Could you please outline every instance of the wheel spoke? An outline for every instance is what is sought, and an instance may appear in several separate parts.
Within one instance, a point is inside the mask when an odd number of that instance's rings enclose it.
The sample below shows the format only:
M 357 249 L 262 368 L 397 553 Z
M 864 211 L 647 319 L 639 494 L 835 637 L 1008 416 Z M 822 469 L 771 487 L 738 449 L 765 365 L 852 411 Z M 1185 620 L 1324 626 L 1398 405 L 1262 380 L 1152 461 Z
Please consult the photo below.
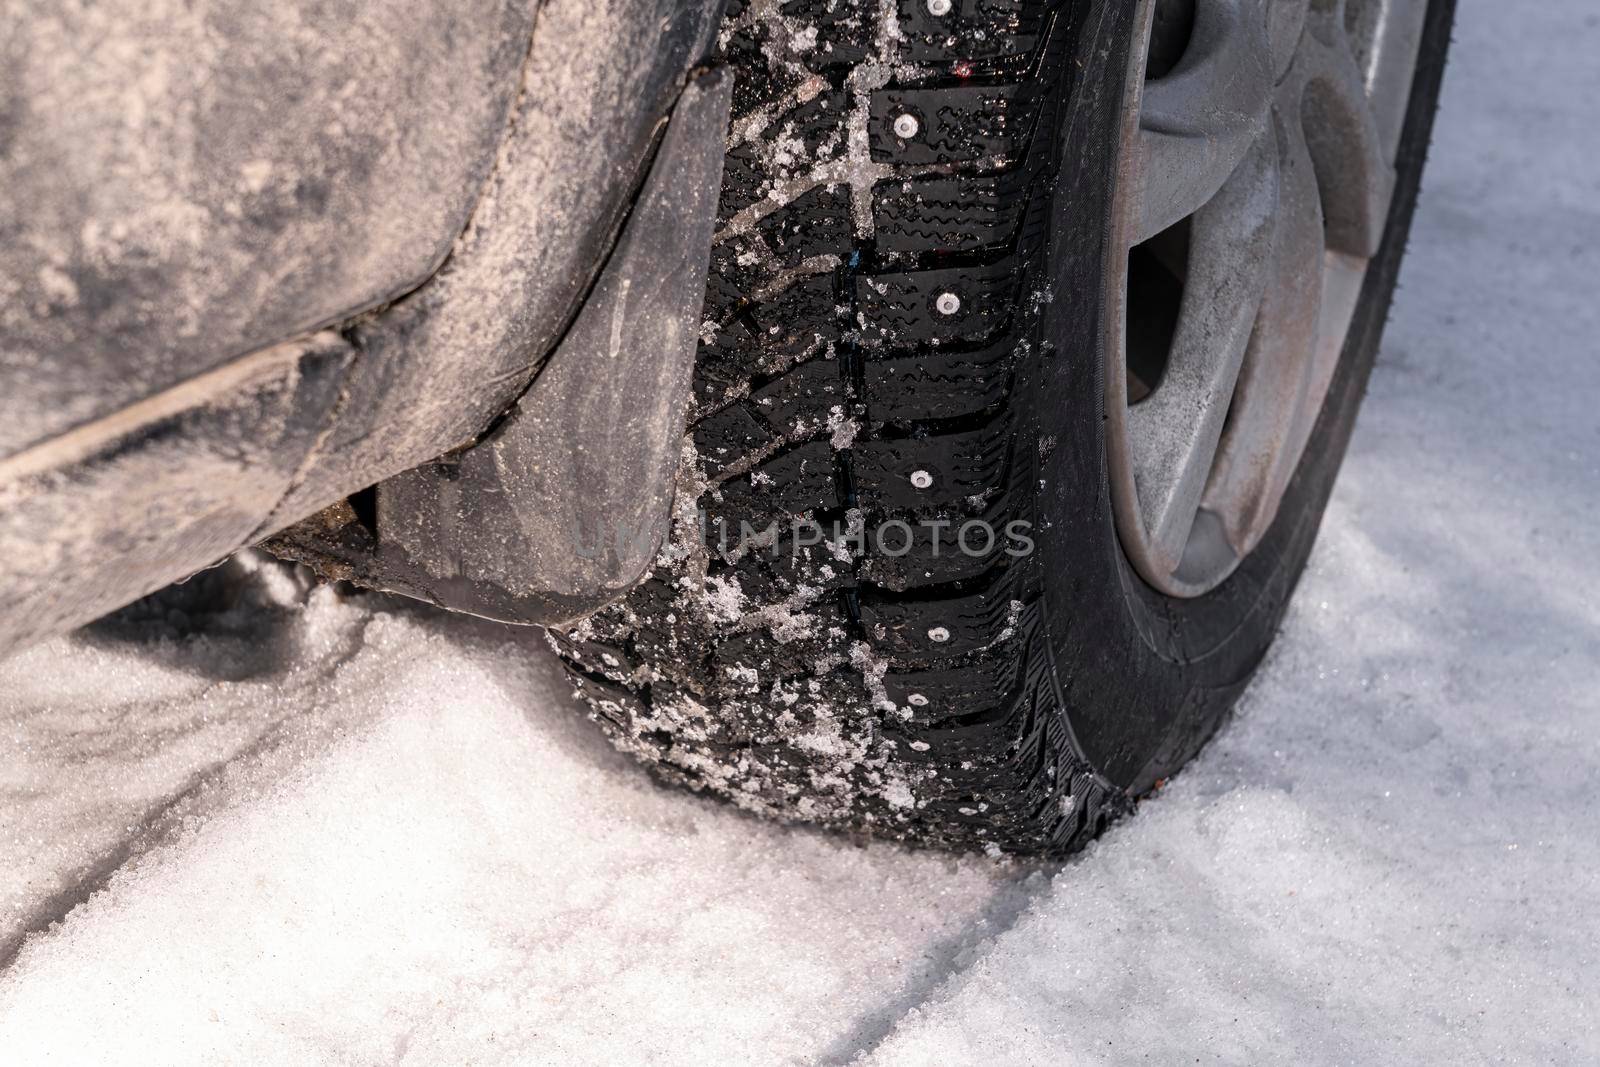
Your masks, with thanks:
M 1300 82 L 1300 117 L 1321 188 L 1329 248 L 1367 259 L 1376 253 L 1385 227 L 1395 177 L 1382 132 L 1367 95 L 1367 82 L 1347 28 L 1343 0 L 1317 0 L 1309 13 L 1300 53 L 1288 79 Z
M 1275 85 L 1282 81 L 1296 56 L 1309 9 L 1310 0 L 1277 0 L 1269 4 L 1267 15 L 1268 38 L 1273 59 L 1273 80 Z
M 1206 204 L 1235 170 L 1263 127 L 1275 80 L 1263 0 L 1201 0 L 1197 3 L 1194 31 L 1182 61 L 1169 75 L 1145 85 L 1136 152 L 1133 161 L 1137 216 L 1133 231 L 1134 243 L 1142 242 L 1189 216 Z
M 1171 573 L 1179 568 L 1219 440 L 1258 307 L 1268 284 L 1279 198 L 1279 177 L 1275 136 L 1260 137 L 1216 196 L 1192 217 L 1189 268 L 1178 324 L 1165 374 L 1152 396 L 1127 411 L 1131 451 L 1142 520 L 1158 566 Z
M 1274 133 L 1279 155 L 1281 215 L 1272 254 L 1271 279 L 1261 304 L 1233 398 L 1231 418 L 1203 497 L 1203 507 L 1217 515 L 1229 545 L 1241 559 L 1259 543 L 1274 515 L 1297 459 L 1283 445 L 1295 433 L 1298 414 L 1306 404 L 1310 380 L 1307 369 L 1317 345 L 1323 293 L 1325 243 L 1318 183 L 1298 119 L 1298 100 L 1293 108 L 1279 108 L 1274 115 Z

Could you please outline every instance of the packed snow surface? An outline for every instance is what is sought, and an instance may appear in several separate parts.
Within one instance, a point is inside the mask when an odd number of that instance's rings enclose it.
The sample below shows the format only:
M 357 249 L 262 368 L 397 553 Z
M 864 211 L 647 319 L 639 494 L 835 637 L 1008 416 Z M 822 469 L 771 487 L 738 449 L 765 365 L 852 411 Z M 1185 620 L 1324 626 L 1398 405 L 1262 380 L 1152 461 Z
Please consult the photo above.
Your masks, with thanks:
M 1453 1062 L 1600 1062 L 1600 299 L 1600 180 L 1592 105 L 1600 96 L 1600 16 L 1586 0 L 1464 0 L 1432 167 L 1389 337 L 1322 539 L 1277 648 L 1232 723 L 1191 769 L 1076 861 L 1052 867 L 915 853 L 769 825 L 653 784 L 582 721 L 538 635 L 296 583 L 290 574 L 247 558 L 122 617 L 0 663 L 0 1061 L 672 1063 Z

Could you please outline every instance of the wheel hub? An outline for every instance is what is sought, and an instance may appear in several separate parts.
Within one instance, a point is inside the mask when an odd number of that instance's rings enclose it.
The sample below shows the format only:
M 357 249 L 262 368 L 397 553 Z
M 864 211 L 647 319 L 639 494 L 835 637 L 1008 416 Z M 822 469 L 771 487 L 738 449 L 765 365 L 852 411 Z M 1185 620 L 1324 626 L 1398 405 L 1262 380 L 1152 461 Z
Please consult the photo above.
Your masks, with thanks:
M 1416 65 L 1427 0 L 1140 0 L 1134 61 L 1130 66 L 1107 286 L 1106 368 L 1108 464 L 1119 535 L 1131 563 L 1148 583 L 1171 596 L 1194 597 L 1216 589 L 1260 542 L 1272 524 L 1331 384 L 1367 270 L 1384 234 L 1394 182 L 1394 165 Z

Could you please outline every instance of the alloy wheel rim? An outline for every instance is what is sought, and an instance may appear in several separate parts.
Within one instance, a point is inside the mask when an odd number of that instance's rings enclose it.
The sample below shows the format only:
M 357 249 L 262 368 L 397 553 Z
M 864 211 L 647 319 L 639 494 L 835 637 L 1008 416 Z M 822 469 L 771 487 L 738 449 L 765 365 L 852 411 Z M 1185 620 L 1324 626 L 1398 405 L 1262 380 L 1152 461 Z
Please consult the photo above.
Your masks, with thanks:
M 1428 0 L 1140 0 L 1128 80 L 1107 271 L 1105 339 L 1108 467 L 1118 533 L 1130 562 L 1146 582 L 1170 596 L 1197 597 L 1218 588 L 1259 544 L 1274 521 L 1331 385 L 1370 262 L 1385 232 L 1395 178 L 1395 167 Z

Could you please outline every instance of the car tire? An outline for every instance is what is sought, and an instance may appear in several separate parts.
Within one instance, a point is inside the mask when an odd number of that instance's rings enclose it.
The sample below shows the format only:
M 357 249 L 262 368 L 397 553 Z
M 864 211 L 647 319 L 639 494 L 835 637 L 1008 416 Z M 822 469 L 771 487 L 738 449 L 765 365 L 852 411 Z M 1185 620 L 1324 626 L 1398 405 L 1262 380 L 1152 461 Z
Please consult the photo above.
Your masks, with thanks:
M 779 5 L 733 4 L 725 19 L 721 51 L 737 77 L 719 225 L 672 536 L 647 583 L 621 604 L 551 638 L 594 716 L 616 742 L 668 779 L 762 813 L 948 848 L 1062 856 L 1082 846 L 1193 756 L 1214 733 L 1262 660 L 1307 560 L 1365 388 L 1398 274 L 1438 95 L 1453 3 L 1430 4 L 1397 158 L 1395 194 L 1331 383 L 1270 529 L 1224 582 L 1198 596 L 1172 596 L 1141 578 L 1119 537 L 1108 467 L 1104 285 L 1131 54 L 1145 46 L 1135 5 L 1082 0 L 793 1 Z

